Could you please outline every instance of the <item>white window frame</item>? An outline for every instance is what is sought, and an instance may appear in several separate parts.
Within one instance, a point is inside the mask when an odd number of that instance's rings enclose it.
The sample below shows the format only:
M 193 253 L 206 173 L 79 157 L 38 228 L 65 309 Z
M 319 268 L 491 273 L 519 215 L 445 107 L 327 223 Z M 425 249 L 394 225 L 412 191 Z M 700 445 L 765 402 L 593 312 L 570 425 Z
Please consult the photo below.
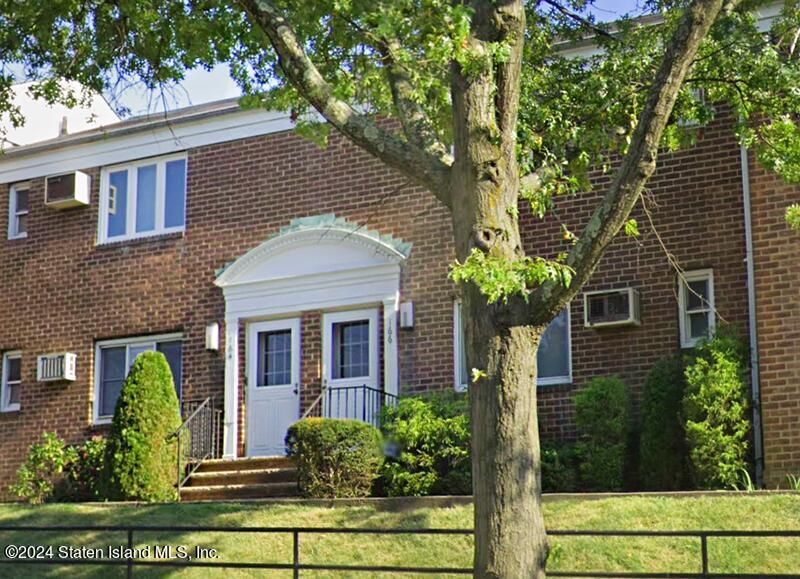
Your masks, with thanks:
M 462 304 L 461 300 L 457 299 L 453 301 L 453 333 L 454 355 L 454 388 L 456 392 L 466 392 L 468 388 L 468 383 L 461 383 L 461 348 L 464 337 L 461 331 L 462 317 L 461 309 Z M 467 368 L 467 378 L 469 381 L 470 370 L 471 369 Z
M 146 159 L 105 167 L 101 170 L 100 183 L 100 196 L 98 212 L 98 245 L 114 243 L 181 232 L 185 231 L 186 213 L 186 206 L 188 195 L 188 155 L 184 152 L 176 154 Z M 166 198 L 166 163 L 178 160 L 185 160 L 184 222 L 182 226 L 164 227 Z M 137 186 L 138 168 L 156 164 L 155 219 L 155 227 L 153 231 L 141 232 L 135 232 L 136 220 Z M 126 234 L 110 237 L 107 234 L 109 209 L 111 201 L 110 196 L 110 174 L 127 169 L 127 197 Z
M 29 215 L 29 209 L 21 212 L 17 210 L 17 194 L 21 191 L 27 191 L 29 195 L 28 200 L 30 209 L 30 182 L 14 183 L 9 187 L 9 210 L 8 233 L 8 239 L 23 239 L 28 237 L 27 231 L 23 232 L 19 232 L 18 227 L 18 222 L 19 216 Z
M 572 332 L 571 309 L 571 305 L 569 304 L 565 307 L 567 315 L 567 344 L 568 374 L 561 376 L 554 376 L 543 378 L 539 377 L 538 368 L 537 369 L 537 386 L 547 386 L 571 384 L 573 381 L 573 367 L 572 344 Z
M 101 352 L 103 349 L 126 346 L 126 367 L 130 367 L 131 363 L 130 356 L 130 346 L 144 346 L 151 345 L 154 351 L 158 342 L 183 341 L 183 334 L 177 333 L 156 335 L 105 340 L 96 342 L 95 346 L 94 361 L 93 410 L 93 424 L 107 424 L 111 423 L 113 416 L 110 415 L 106 416 L 100 415 L 100 393 L 99 389 L 101 384 Z
M 13 404 L 9 403 L 10 394 L 8 377 L 9 365 L 9 360 L 14 359 L 21 359 L 22 351 L 9 351 L 2 354 L 2 379 L 0 382 L 0 412 L 14 412 L 20 410 L 20 403 Z M 21 389 L 21 380 L 15 384 Z
M 460 356 L 461 344 L 463 337 L 460 331 L 461 323 L 461 300 L 455 300 L 453 307 L 453 321 L 454 367 L 453 381 L 456 392 L 463 392 L 467 390 L 469 384 L 461 384 L 460 381 L 461 374 L 460 370 L 462 361 Z M 567 314 L 567 323 L 568 331 L 567 335 L 568 355 L 568 375 L 562 376 L 555 376 L 543 378 L 537 376 L 537 386 L 547 386 L 554 385 L 571 384 L 573 380 L 573 365 L 571 331 L 572 326 L 571 321 L 571 311 L 570 305 L 566 306 Z M 470 373 L 468 368 L 468 378 Z
M 708 307 L 701 310 L 694 310 L 690 313 L 706 313 L 708 317 L 709 338 L 714 334 L 716 318 L 713 271 L 711 268 L 687 271 L 678 277 L 679 326 L 681 348 L 693 348 L 704 338 L 691 338 L 690 333 L 689 312 L 687 311 L 688 299 L 688 283 L 695 281 L 708 281 Z

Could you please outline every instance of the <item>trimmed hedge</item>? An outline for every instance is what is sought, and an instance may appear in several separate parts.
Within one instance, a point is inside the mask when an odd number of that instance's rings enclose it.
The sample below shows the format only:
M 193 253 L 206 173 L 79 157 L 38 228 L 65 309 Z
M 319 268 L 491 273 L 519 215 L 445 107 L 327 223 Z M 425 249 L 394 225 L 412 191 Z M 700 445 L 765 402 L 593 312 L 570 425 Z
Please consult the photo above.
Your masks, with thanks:
M 576 426 L 581 435 L 580 441 L 576 444 L 582 489 L 592 491 L 615 491 L 622 490 L 624 486 L 625 460 L 630 429 L 630 399 L 628 390 L 625 384 L 615 377 L 599 377 L 589 381 L 586 387 L 578 392 L 575 397 Z
M 385 407 L 382 413 L 382 429 L 391 451 L 381 470 L 381 492 L 391 496 L 458 495 L 472 493 L 469 405 L 467 396 L 438 394 L 420 397 L 408 397 L 400 399 L 396 407 Z
M 642 403 L 642 414 L 639 474 L 643 488 L 647 490 L 672 491 L 684 489 L 688 484 L 688 460 L 684 429 L 682 421 L 682 402 L 685 390 L 684 366 L 680 358 L 672 357 L 659 360 L 650 371 L 644 385 Z
M 696 348 L 694 357 L 687 366 L 685 372 L 687 388 L 683 404 L 685 416 L 685 430 L 694 481 L 699 488 L 736 488 L 741 482 L 747 467 L 747 456 L 750 425 L 748 418 L 748 392 L 745 361 L 746 349 L 740 339 L 723 328 L 715 337 Z
M 106 449 L 104 475 L 104 493 L 111 500 L 131 500 L 152 502 L 177 500 L 176 477 L 177 445 L 172 435 L 182 423 L 171 372 L 165 357 L 159 352 L 143 352 L 137 357 L 124 383 L 116 406 Z
M 382 462 L 382 442 L 380 433 L 375 427 L 359 421 L 346 419 L 308 418 L 294 423 L 289 429 L 286 436 L 287 453 L 297 461 L 298 481 L 301 493 L 309 498 L 340 498 L 369 496 Z

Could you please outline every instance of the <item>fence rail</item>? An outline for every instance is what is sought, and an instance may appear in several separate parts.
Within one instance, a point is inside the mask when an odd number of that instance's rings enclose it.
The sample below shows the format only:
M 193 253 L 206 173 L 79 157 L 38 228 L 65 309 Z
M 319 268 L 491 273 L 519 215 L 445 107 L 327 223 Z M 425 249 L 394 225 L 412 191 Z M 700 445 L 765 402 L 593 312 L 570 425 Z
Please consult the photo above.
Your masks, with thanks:
M 440 536 L 452 535 L 471 536 L 474 531 L 466 529 L 390 529 L 299 527 L 146 526 L 18 526 L 0 525 L 0 533 L 44 533 L 57 534 L 86 532 L 118 533 L 126 537 L 128 548 L 135 548 L 134 533 L 151 533 L 175 534 L 184 533 L 216 533 L 288 535 L 292 538 L 292 560 L 281 563 L 220 562 L 192 559 L 157 560 L 129 558 L 114 559 L 39 558 L 33 559 L 9 558 L 7 551 L 0 560 L 0 565 L 40 565 L 125 567 L 130 578 L 136 568 L 157 567 L 224 569 L 255 569 L 292 571 L 295 578 L 299 578 L 301 571 L 382 572 L 404 574 L 409 573 L 435 575 L 471 575 L 473 568 L 372 565 L 351 565 L 304 563 L 301 558 L 301 535 L 417 535 Z M 691 573 L 672 571 L 658 572 L 548 571 L 550 577 L 575 577 L 656 579 L 660 578 L 711 579 L 766 578 L 799 578 L 800 574 L 730 573 L 714 573 L 710 571 L 708 543 L 711 538 L 800 538 L 800 530 L 770 531 L 616 531 L 550 530 L 548 536 L 631 537 L 677 537 L 699 539 L 699 572 Z

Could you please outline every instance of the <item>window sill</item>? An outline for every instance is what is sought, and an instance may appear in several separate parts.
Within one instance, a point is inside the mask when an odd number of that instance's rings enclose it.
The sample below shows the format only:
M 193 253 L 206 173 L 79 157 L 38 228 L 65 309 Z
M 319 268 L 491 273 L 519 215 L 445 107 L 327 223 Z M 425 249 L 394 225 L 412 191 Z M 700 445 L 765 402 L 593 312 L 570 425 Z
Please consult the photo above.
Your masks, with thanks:
M 11 406 L 4 408 L 0 409 L 0 415 L 3 414 L 11 414 L 20 412 L 21 409 L 19 405 L 15 406 Z
M 537 388 L 545 387 L 564 386 L 568 386 L 573 384 L 572 377 L 552 377 L 554 378 L 549 378 L 537 380 Z
M 13 236 L 8 236 L 7 239 L 9 241 L 17 241 L 27 239 L 28 237 L 27 233 L 23 234 L 21 234 Z
M 98 241 L 95 246 L 97 250 L 106 249 L 116 249 L 122 247 L 136 246 L 155 242 L 175 240 L 183 238 L 185 234 L 185 228 L 184 230 L 168 232 L 145 236 Z

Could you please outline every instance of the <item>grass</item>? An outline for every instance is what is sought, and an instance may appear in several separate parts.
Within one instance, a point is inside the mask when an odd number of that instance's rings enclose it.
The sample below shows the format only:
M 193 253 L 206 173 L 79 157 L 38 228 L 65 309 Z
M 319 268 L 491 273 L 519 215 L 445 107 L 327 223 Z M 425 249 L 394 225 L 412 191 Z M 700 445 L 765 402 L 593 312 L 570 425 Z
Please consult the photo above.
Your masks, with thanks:
M 42 506 L 0 505 L 0 525 L 35 525 L 56 527 L 65 525 L 284 526 L 415 528 L 423 527 L 470 528 L 472 521 L 472 507 L 425 509 L 403 512 L 388 512 L 369 507 L 345 507 L 333 509 L 287 504 L 227 503 L 132 506 L 50 505 Z M 800 529 L 800 495 L 750 495 L 691 498 L 624 497 L 593 501 L 569 500 L 544 503 L 546 524 L 550 529 L 635 530 L 687 530 L 710 529 L 769 530 Z M 552 537 L 549 570 L 580 571 L 699 572 L 699 540 L 679 538 L 610 538 Z M 471 563 L 472 537 L 450 536 L 422 536 L 316 535 L 301 537 L 301 560 L 306 563 L 437 566 L 464 567 Z M 800 573 L 800 539 L 713 539 L 709 540 L 711 571 L 715 573 Z M 166 534 L 136 534 L 136 546 L 167 544 L 216 548 L 221 561 L 260 562 L 289 562 L 291 558 L 291 537 L 250 534 L 220 534 L 182 532 Z M 0 534 L 0 544 L 42 544 L 98 547 L 125 544 L 126 536 L 107 533 L 61 533 L 54 531 L 39 535 L 17 531 Z M 1 577 L 123 577 L 123 569 L 46 567 L 29 568 L 0 566 Z M 138 577 L 214 577 L 207 569 L 145 569 L 134 573 Z M 292 573 L 280 571 L 225 570 L 214 576 L 230 578 L 249 577 L 290 577 Z M 359 577 L 389 577 L 393 575 L 318 572 L 302 572 L 304 578 Z

